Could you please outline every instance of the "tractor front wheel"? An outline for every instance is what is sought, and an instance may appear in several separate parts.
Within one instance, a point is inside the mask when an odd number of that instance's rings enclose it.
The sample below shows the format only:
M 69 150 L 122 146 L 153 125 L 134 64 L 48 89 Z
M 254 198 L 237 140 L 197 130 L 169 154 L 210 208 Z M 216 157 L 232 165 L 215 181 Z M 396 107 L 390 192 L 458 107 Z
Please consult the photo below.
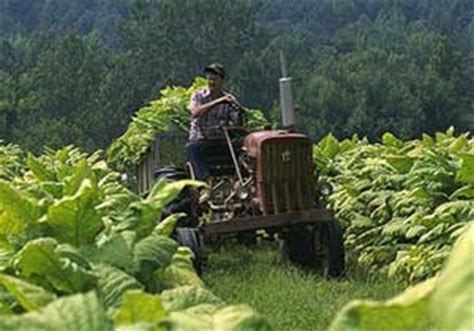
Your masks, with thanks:
M 333 221 L 322 223 L 312 226 L 301 227 L 295 228 L 284 234 L 280 244 L 280 252 L 283 261 L 287 261 L 296 265 L 313 269 L 325 277 L 341 277 L 345 269 L 345 258 L 342 231 L 338 223 L 334 219 Z
M 333 277 L 340 277 L 344 274 L 345 268 L 345 255 L 342 231 L 338 223 L 334 220 L 316 227 L 313 232 L 313 249 L 315 256 L 316 268 L 321 271 L 324 276 Z

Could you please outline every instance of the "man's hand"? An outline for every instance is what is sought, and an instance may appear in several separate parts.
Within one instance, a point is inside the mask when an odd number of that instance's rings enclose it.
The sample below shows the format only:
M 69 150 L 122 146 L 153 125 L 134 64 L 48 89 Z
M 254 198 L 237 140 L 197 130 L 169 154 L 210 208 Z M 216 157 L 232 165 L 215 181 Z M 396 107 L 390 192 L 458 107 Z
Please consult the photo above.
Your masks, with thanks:
M 224 96 L 224 101 L 226 102 L 238 104 L 238 102 L 236 98 L 232 95 L 230 94 L 228 94 Z
M 219 98 L 213 100 L 205 104 L 195 107 L 191 109 L 190 110 L 193 117 L 200 117 L 210 109 L 216 105 L 222 103 L 230 103 L 242 109 L 244 108 L 240 103 L 234 96 L 230 94 L 227 94 Z
M 238 101 L 236 97 L 230 94 L 227 94 L 225 97 L 225 102 L 227 102 L 236 106 L 240 109 L 244 109 L 244 108 L 240 102 Z

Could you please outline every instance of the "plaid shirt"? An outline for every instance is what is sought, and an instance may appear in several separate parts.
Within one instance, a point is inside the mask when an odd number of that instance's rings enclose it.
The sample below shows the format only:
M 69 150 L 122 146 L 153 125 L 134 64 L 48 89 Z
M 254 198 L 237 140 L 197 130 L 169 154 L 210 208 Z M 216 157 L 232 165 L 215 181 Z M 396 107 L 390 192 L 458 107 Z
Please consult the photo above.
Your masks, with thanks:
M 231 122 L 236 125 L 243 125 L 241 110 L 238 106 L 231 103 L 220 103 L 206 111 L 202 116 L 192 118 L 191 123 L 189 138 L 190 141 L 194 141 L 198 140 L 207 139 L 211 140 L 216 139 L 225 139 L 224 134 L 222 130 L 218 128 L 222 124 L 227 125 Z M 215 99 L 207 88 L 196 92 L 192 96 L 188 108 L 189 109 L 205 104 Z M 223 95 L 229 95 L 229 93 L 223 92 Z

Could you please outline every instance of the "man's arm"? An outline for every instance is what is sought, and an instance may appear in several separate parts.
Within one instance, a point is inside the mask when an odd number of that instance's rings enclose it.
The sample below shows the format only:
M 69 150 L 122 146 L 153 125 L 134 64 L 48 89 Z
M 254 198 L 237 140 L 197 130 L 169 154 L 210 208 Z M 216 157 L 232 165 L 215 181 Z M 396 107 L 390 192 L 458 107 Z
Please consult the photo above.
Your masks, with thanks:
M 229 96 L 225 94 L 225 96 L 219 98 L 211 101 L 205 104 L 200 105 L 195 103 L 196 102 L 191 102 L 188 108 L 191 113 L 192 117 L 197 118 L 195 117 L 199 117 L 203 115 L 210 109 L 219 103 L 231 101 Z

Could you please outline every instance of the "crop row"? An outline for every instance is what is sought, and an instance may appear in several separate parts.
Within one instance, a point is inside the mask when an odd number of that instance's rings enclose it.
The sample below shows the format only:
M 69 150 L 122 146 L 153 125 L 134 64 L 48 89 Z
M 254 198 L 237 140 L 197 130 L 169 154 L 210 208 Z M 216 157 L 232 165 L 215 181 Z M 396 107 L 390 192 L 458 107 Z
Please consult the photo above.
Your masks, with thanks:
M 456 136 L 451 128 L 445 133 L 438 133 L 433 137 L 425 135 L 420 140 L 401 141 L 389 133 L 384 134 L 381 143 L 371 144 L 364 139 L 353 138 L 340 141 L 329 135 L 315 145 L 314 154 L 320 175 L 333 184 L 334 191 L 329 200 L 345 230 L 345 245 L 353 267 L 367 272 L 371 276 L 388 277 L 411 282 L 422 280 L 434 275 L 440 270 L 456 239 L 474 219 L 474 140 L 467 134 Z
M 0 330 L 82 330 L 86 331 L 127 330 L 242 330 L 270 330 L 268 323 L 247 306 L 226 306 L 224 302 L 207 290 L 193 268 L 191 250 L 177 244 L 170 236 L 180 215 L 173 215 L 160 222 L 163 207 L 187 185 L 201 185 L 191 181 L 175 183 L 158 182 L 146 197 L 139 197 L 121 184 L 120 174 L 111 170 L 98 154 L 87 155 L 70 146 L 57 151 L 48 151 L 40 157 L 25 154 L 15 146 L 7 145 L 0 148 Z

